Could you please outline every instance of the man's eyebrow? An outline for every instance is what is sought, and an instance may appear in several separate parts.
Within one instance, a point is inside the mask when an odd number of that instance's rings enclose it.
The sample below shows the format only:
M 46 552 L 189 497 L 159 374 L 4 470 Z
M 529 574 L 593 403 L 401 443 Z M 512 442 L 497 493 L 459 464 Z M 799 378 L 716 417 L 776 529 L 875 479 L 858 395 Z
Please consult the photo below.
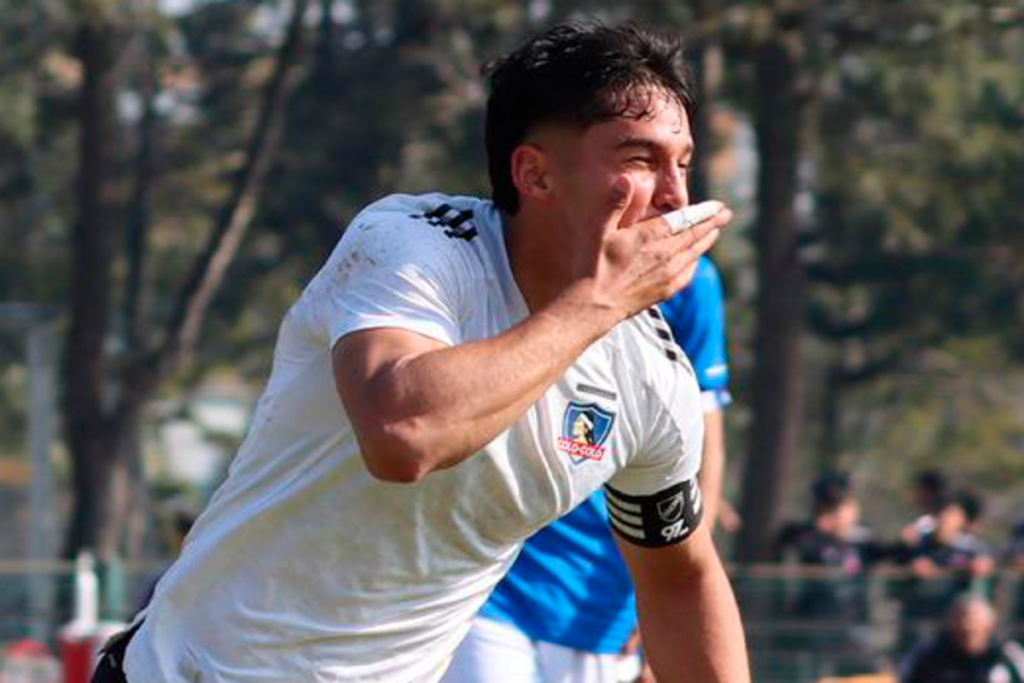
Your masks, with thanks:
M 655 152 L 658 146 L 652 139 L 630 136 L 624 136 L 619 138 L 615 146 L 615 149 L 622 149 L 632 147 L 641 147 Z
M 663 147 L 650 138 L 630 136 L 632 135 L 623 135 L 616 143 L 614 149 L 619 150 L 634 148 L 641 148 L 652 153 L 660 153 Z M 688 143 L 682 151 L 684 156 L 689 156 L 693 150 L 693 143 Z

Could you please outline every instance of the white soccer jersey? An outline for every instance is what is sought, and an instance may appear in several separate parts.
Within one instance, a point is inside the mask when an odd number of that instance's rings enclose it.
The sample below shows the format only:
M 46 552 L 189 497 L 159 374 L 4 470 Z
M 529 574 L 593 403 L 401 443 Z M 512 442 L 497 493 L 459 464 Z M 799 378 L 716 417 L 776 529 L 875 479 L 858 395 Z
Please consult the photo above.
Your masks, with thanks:
M 699 466 L 703 425 L 699 394 L 692 370 L 655 311 L 637 315 L 591 346 L 555 385 L 505 433 L 456 467 L 432 473 L 415 484 L 386 483 L 368 475 L 334 386 L 330 351 L 339 338 L 356 330 L 384 327 L 405 328 L 452 345 L 498 335 L 529 314 L 508 265 L 499 215 L 489 201 L 436 195 L 386 197 L 356 217 L 330 258 L 282 322 L 270 380 L 258 404 L 248 434 L 224 482 L 194 526 L 179 559 L 159 582 L 142 626 L 128 647 L 125 668 L 130 683 L 337 681 L 428 682 L 437 680 L 486 596 L 511 563 L 526 536 L 563 514 L 607 483 L 611 516 L 617 532 L 637 544 L 660 545 L 682 539 L 693 527 L 700 498 L 690 484 Z

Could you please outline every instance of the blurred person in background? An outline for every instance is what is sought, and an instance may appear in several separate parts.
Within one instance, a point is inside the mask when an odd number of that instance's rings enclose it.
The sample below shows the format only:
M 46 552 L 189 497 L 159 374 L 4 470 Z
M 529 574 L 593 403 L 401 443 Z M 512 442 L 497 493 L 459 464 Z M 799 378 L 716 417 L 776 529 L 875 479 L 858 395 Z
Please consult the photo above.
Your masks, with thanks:
M 915 577 L 925 579 L 951 575 L 963 581 L 990 576 L 995 568 L 995 558 L 992 550 L 975 532 L 982 504 L 976 494 L 962 491 L 943 498 L 939 504 L 934 520 L 934 528 L 920 536 L 917 542 L 908 545 L 906 561 Z
M 798 646 L 806 650 L 832 653 L 828 656 L 830 673 L 848 675 L 878 671 L 885 657 L 874 645 L 869 625 L 870 605 L 868 595 L 867 570 L 882 557 L 867 528 L 860 523 L 861 506 L 846 472 L 830 471 L 820 476 L 811 486 L 811 514 L 809 520 L 789 524 L 780 531 L 776 543 L 777 561 L 799 568 L 787 580 L 788 587 L 782 600 L 783 611 L 793 616 L 802 629 L 794 631 Z
M 899 683 L 1024 683 L 1024 649 L 1016 641 L 1000 639 L 997 635 L 997 616 L 991 604 L 980 596 L 968 595 L 957 600 L 950 611 L 942 631 L 934 638 L 920 644 L 909 653 L 902 664 Z
M 905 544 L 898 561 L 909 569 L 907 579 L 900 584 L 902 612 L 900 644 L 902 648 L 918 641 L 932 630 L 935 623 L 942 619 L 956 599 L 969 590 L 984 592 L 991 590 L 990 581 L 995 569 L 995 559 L 992 549 L 970 530 L 968 512 L 972 506 L 971 497 L 960 494 L 951 494 L 943 497 L 938 507 L 932 531 L 923 534 L 915 543 Z
M 811 487 L 811 519 L 785 525 L 777 536 L 775 552 L 777 561 L 821 569 L 820 578 L 807 578 L 799 591 L 795 606 L 796 614 L 806 617 L 820 616 L 832 618 L 861 618 L 865 610 L 863 594 L 859 580 L 873 556 L 870 547 L 870 533 L 860 522 L 860 505 L 853 492 L 848 475 L 841 472 L 827 472 L 817 479 Z

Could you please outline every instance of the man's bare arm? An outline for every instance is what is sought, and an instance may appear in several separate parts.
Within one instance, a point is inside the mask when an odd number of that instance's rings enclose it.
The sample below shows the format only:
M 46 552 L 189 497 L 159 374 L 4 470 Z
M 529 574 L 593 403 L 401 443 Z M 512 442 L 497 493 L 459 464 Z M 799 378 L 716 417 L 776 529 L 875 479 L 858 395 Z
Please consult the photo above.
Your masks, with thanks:
M 721 503 L 725 465 L 725 443 L 723 414 L 721 410 L 713 410 L 704 413 L 704 438 L 701 467 L 698 477 L 703 498 L 704 510 L 703 522 L 713 533 Z
M 625 318 L 684 287 L 691 265 L 710 248 L 731 216 L 727 210 L 681 234 L 672 234 L 666 221 L 656 218 L 625 230 L 612 230 L 591 276 L 582 277 L 526 320 L 497 337 L 449 347 L 413 332 L 391 328 L 371 329 L 350 334 L 337 341 L 332 357 L 337 389 L 355 431 L 367 467 L 374 476 L 391 481 L 412 482 L 437 469 L 453 466 L 482 448 L 519 418 L 588 346 Z
M 750 673 L 742 624 L 732 590 L 711 539 L 708 525 L 702 523 L 691 537 L 682 543 L 664 548 L 646 549 L 619 540 L 619 546 L 632 575 L 637 595 L 637 608 L 645 650 L 658 683 L 750 683 Z

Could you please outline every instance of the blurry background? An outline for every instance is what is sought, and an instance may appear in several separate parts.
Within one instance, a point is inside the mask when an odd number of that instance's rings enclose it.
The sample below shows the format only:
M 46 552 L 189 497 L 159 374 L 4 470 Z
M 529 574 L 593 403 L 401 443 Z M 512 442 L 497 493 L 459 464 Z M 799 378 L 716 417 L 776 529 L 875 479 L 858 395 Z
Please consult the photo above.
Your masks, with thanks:
M 45 639 L 68 612 L 67 561 L 89 548 L 121 593 L 104 604 L 112 618 L 131 613 L 148 579 L 175 552 L 178 522 L 197 512 L 226 469 L 267 372 L 278 322 L 360 207 L 389 192 L 487 193 L 479 65 L 556 20 L 571 18 L 635 19 L 686 34 L 700 92 L 693 201 L 713 196 L 730 202 L 738 218 L 712 254 L 725 279 L 734 405 L 728 412 L 728 493 L 743 524 L 719 537 L 737 577 L 765 577 L 755 593 L 777 595 L 783 573 L 771 570 L 779 525 L 807 515 L 810 485 L 823 471 L 846 471 L 861 503 L 862 521 L 879 538 L 895 538 L 917 512 L 909 493 L 915 471 L 939 467 L 954 487 L 972 489 L 985 503 L 977 532 L 999 557 L 1024 506 L 1024 30 L 1021 0 L 564 0 L 102 0 L 6 2 L 0 5 L 0 547 L 0 642 L 31 634 Z M 747 599 L 756 661 L 789 662 L 781 681 L 830 673 L 807 649 L 776 656 L 778 629 L 756 617 L 765 598 Z M 880 608 L 864 618 L 888 621 Z

